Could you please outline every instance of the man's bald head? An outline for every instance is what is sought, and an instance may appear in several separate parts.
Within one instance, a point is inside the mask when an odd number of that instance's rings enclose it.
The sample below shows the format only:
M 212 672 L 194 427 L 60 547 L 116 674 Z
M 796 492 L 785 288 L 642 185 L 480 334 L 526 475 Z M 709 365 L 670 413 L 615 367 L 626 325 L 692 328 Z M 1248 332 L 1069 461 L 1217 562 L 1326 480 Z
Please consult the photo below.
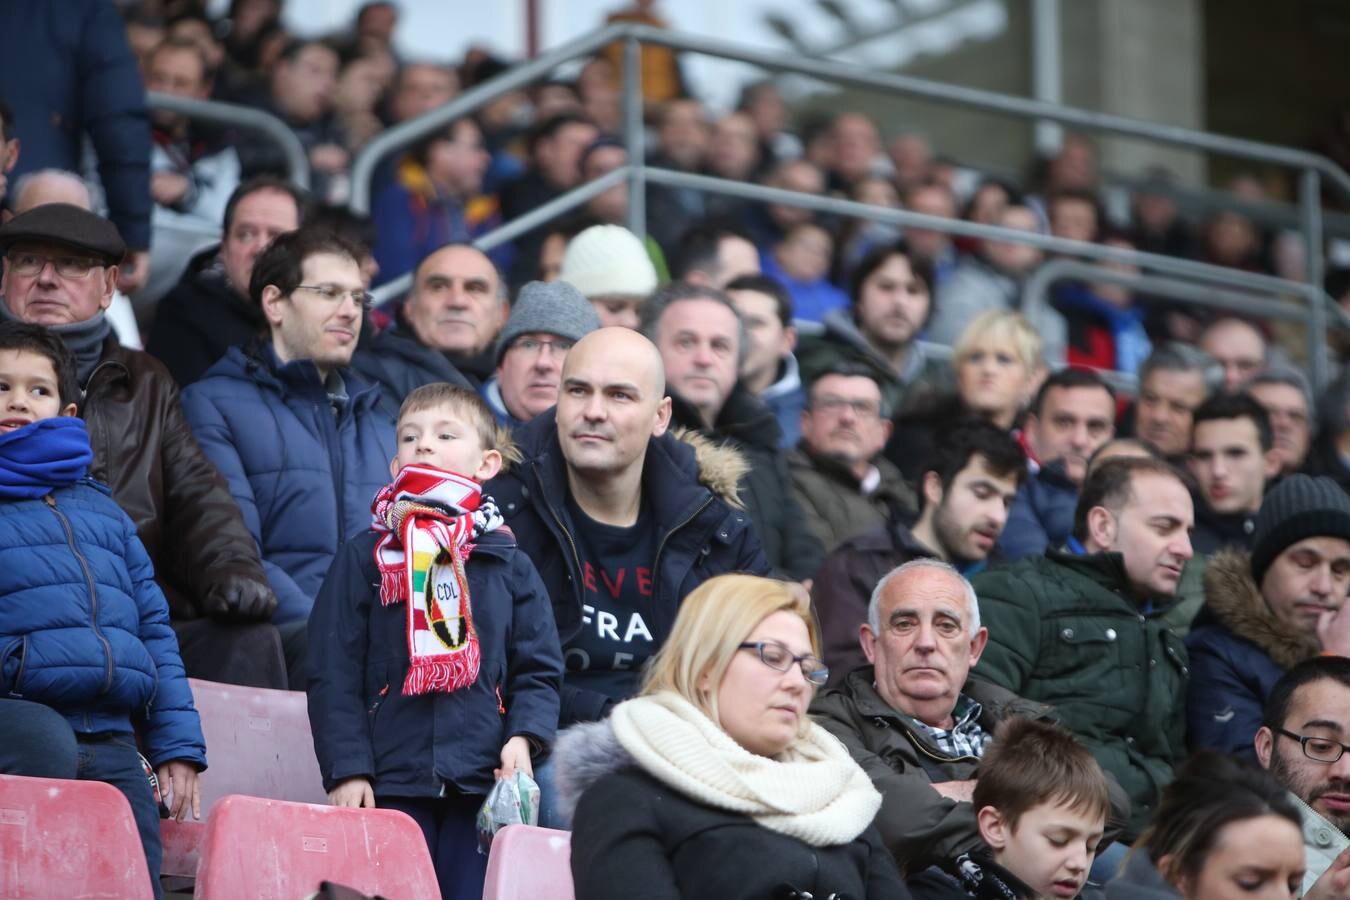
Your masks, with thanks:
M 26 174 L 17 180 L 13 196 L 15 215 L 20 214 L 39 206 L 55 203 L 66 203 L 88 210 L 92 210 L 92 200 L 88 187 L 78 175 L 62 169 L 45 169 Z
M 563 369 L 563 379 L 575 368 L 592 364 L 597 359 L 622 360 L 622 365 L 616 367 L 635 376 L 640 374 L 644 387 L 644 395 L 660 398 L 665 395 L 665 380 L 664 367 L 659 351 L 653 342 L 640 333 L 629 328 L 613 326 L 599 329 L 584 336 L 572 348 Z
M 559 442 L 573 480 L 620 483 L 633 492 L 640 491 L 640 477 L 649 440 L 664 434 L 669 424 L 671 401 L 665 395 L 665 379 L 660 355 L 654 344 L 642 334 L 623 327 L 604 327 L 585 336 L 571 348 L 564 363 L 556 415 Z

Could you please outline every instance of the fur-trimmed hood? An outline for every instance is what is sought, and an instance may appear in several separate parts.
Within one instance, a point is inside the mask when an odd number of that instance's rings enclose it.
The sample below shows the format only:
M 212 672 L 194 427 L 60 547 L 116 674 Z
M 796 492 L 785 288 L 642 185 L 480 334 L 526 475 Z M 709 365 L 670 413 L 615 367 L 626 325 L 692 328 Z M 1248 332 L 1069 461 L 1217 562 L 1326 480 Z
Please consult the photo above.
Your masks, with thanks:
M 579 798 L 592 783 L 607 775 L 638 766 L 632 756 L 619 742 L 608 719 L 602 721 L 574 725 L 559 733 L 553 751 L 556 791 L 554 808 L 560 820 L 570 825 Z
M 698 471 L 698 481 L 726 502 L 739 509 L 745 506 L 739 498 L 738 483 L 749 472 L 749 466 L 742 454 L 732 446 L 717 442 L 695 431 L 684 428 L 674 428 L 671 433 L 675 438 L 693 448 Z
M 1313 636 L 1292 631 L 1274 616 L 1252 577 L 1249 556 L 1245 553 L 1229 550 L 1218 553 L 1212 557 L 1205 569 L 1204 582 L 1207 611 L 1214 620 L 1237 636 L 1249 641 L 1259 647 L 1278 665 L 1286 669 L 1318 654 L 1321 649 Z

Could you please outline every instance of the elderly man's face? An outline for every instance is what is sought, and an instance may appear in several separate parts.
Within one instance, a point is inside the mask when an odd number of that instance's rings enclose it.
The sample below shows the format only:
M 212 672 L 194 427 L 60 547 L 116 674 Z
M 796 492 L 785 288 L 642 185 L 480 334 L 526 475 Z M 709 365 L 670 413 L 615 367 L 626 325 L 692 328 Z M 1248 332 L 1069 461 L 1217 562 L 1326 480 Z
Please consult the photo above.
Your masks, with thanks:
M 11 314 L 28 323 L 49 326 L 65 325 L 87 321 L 110 305 L 116 283 L 117 267 L 103 265 L 84 251 L 65 245 L 50 243 L 17 243 L 6 254 L 0 291 Z M 67 274 L 58 273 L 57 268 L 65 269 Z
M 1256 735 L 1255 746 L 1258 759 L 1279 782 L 1343 832 L 1350 832 L 1350 754 L 1344 754 L 1335 762 L 1330 763 L 1308 758 L 1300 744 L 1299 737 L 1313 738 L 1308 747 L 1316 755 L 1334 755 L 1340 749 L 1335 743 L 1350 743 L 1350 688 L 1329 677 L 1304 685 L 1295 692 L 1281 730 L 1280 734 L 1262 726 Z
M 454 246 L 441 249 L 427 258 L 417 270 L 414 289 L 405 306 L 404 315 L 419 341 L 443 352 L 464 356 L 479 353 L 490 345 L 504 326 L 509 307 L 499 293 L 499 277 L 493 264 L 482 252 L 468 246 Z
M 497 370 L 498 383 L 504 405 L 509 413 L 518 420 L 527 421 L 557 403 L 558 390 L 563 363 L 573 344 L 571 340 L 554 334 L 538 332 L 531 332 L 519 335 L 505 351 Z
M 939 569 L 917 568 L 888 582 L 878 608 L 879 633 L 866 624 L 861 627 L 862 650 L 875 667 L 876 690 L 891 707 L 936 727 L 949 726 L 953 709 L 971 668 L 977 663 L 989 636 L 984 628 L 972 631 L 972 614 L 961 577 Z

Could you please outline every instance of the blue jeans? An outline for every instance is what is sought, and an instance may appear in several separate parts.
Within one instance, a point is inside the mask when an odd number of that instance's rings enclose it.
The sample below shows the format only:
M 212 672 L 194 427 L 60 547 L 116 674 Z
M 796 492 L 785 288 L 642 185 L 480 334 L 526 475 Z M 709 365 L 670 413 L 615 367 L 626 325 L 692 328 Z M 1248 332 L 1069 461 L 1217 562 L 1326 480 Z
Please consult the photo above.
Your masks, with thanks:
M 0 743 L 0 773 L 44 778 L 75 779 L 77 771 L 77 746 L 73 730 L 64 717 L 44 704 L 18 699 L 0 698 L 0 733 L 5 737 Z
M 155 899 L 162 897 L 159 879 L 162 856 L 159 808 L 140 760 L 134 735 L 127 733 L 108 733 L 95 735 L 77 735 L 78 753 L 77 778 L 84 780 L 97 780 L 110 784 L 122 792 L 130 804 L 145 854 Z
M 476 815 L 485 800 L 483 796 L 453 794 L 440 798 L 376 797 L 377 808 L 395 809 L 407 814 L 414 819 L 424 834 L 433 862 L 443 900 L 482 900 L 488 856 L 478 853 Z

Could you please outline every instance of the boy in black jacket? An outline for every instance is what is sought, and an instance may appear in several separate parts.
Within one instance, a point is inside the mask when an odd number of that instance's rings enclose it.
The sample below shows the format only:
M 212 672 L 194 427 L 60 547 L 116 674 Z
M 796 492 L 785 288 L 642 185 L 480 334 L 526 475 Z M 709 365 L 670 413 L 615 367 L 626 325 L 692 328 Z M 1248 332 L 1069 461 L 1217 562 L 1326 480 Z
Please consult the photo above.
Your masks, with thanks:
M 995 741 L 983 756 L 972 800 L 981 837 L 989 849 L 971 852 L 915 875 L 908 883 L 916 900 L 945 900 L 949 898 L 978 898 L 982 900 L 1035 900 L 1078 897 L 1085 886 L 1100 843 L 1109 808 L 1108 781 L 1090 752 L 1061 727 L 1038 720 L 1011 718 L 999 728 Z
M 532 774 L 532 759 L 552 741 L 558 722 L 562 658 L 549 599 L 530 559 L 520 551 L 491 498 L 481 494 L 481 483 L 496 474 L 513 450 L 485 403 L 471 391 L 440 382 L 413 390 L 400 408 L 392 482 L 375 497 L 372 530 L 348 542 L 327 576 L 309 621 L 310 656 L 309 709 L 317 757 L 333 805 L 395 808 L 410 814 L 424 830 L 444 897 L 481 898 L 487 858 L 478 853 L 474 817 L 495 778 L 510 778 L 518 768 Z

